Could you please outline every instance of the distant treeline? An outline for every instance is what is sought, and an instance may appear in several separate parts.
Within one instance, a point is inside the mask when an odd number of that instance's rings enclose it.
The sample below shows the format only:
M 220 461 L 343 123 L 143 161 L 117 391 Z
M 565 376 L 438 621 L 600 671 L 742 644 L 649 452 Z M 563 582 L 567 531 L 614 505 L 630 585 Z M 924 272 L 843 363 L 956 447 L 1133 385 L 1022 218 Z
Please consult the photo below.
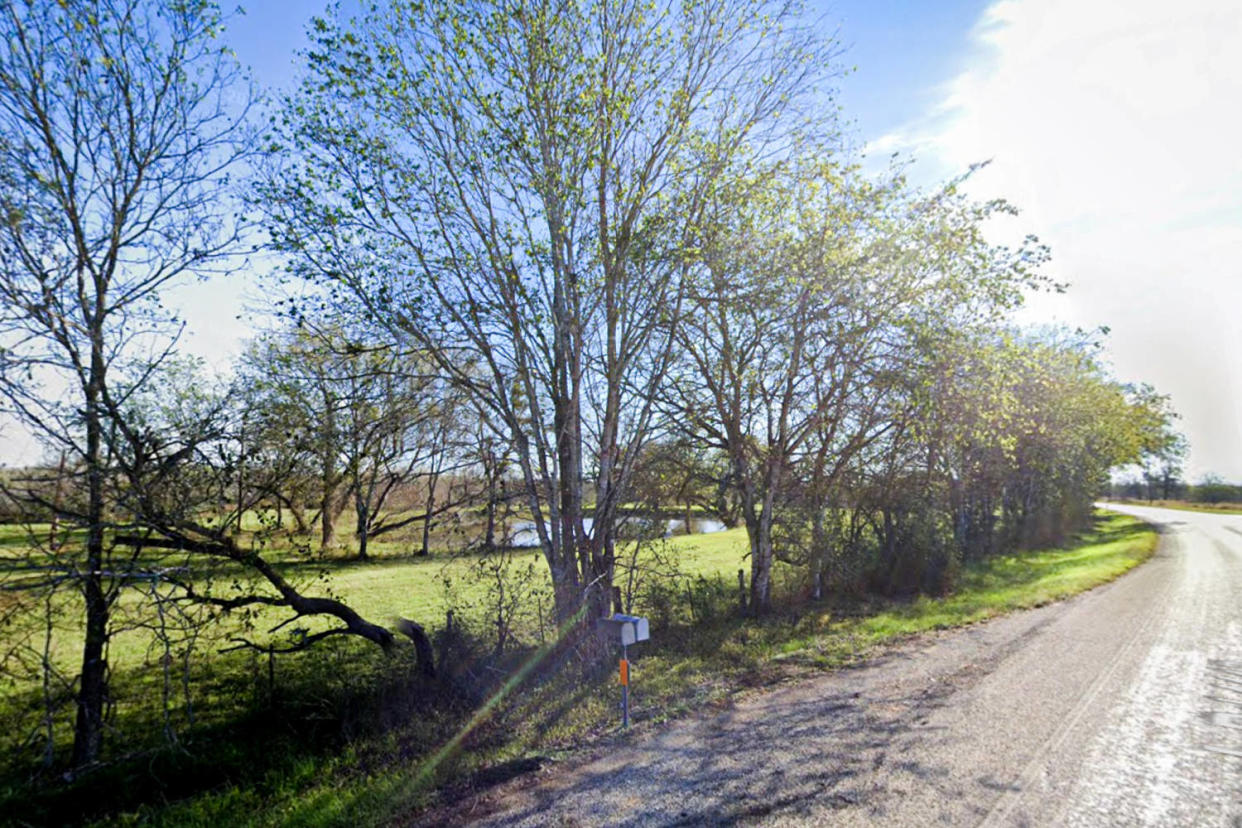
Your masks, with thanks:
M 1210 476 L 1195 484 L 1190 484 L 1176 479 L 1167 485 L 1162 481 L 1153 481 L 1138 479 L 1132 479 L 1113 482 L 1109 489 L 1110 496 L 1115 499 L 1154 500 L 1182 500 L 1195 503 L 1212 504 L 1242 504 L 1242 484 L 1229 483 L 1220 478 Z

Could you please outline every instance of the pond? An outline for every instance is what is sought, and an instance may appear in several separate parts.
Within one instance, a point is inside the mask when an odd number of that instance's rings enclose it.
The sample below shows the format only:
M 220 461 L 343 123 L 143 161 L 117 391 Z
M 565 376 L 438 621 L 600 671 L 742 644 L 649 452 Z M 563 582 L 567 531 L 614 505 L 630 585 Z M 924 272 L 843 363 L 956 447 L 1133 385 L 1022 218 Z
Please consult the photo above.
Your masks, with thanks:
M 640 535 L 650 536 L 652 528 L 663 523 L 663 537 L 687 534 L 685 519 L 669 519 L 631 515 L 619 520 L 618 534 L 622 538 L 634 538 Z M 514 523 L 509 540 L 509 546 L 516 548 L 530 548 L 539 546 L 539 538 L 534 521 L 519 521 Z M 697 517 L 690 520 L 690 534 L 707 534 L 723 531 L 727 528 L 724 523 L 714 518 Z M 589 534 L 593 528 L 593 519 L 585 518 L 584 524 L 586 530 Z

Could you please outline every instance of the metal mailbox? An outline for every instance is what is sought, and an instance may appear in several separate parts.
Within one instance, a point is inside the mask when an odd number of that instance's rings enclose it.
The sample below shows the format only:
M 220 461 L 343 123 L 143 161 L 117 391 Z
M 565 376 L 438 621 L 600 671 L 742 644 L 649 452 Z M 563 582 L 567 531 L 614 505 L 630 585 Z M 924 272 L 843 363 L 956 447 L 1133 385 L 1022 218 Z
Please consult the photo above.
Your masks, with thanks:
M 627 728 L 629 723 L 629 686 L 630 680 L 629 663 L 626 651 L 627 646 L 650 639 L 648 618 L 644 617 L 616 613 L 609 617 L 599 619 L 598 624 L 602 634 L 621 644 L 622 656 L 619 666 L 619 673 L 622 692 L 622 727 Z
M 650 640 L 649 623 L 646 617 L 627 615 L 618 613 L 608 618 L 601 619 L 600 624 L 614 640 L 624 647 L 643 641 Z

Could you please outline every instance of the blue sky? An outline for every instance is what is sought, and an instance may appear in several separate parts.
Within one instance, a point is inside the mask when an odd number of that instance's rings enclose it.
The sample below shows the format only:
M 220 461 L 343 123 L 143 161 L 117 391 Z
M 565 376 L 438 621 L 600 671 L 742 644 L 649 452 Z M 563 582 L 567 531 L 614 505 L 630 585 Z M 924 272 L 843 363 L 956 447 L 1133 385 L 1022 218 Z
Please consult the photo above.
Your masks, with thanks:
M 860 135 L 882 135 L 905 124 L 913 113 L 936 105 L 936 89 L 962 68 L 971 45 L 970 32 L 988 4 L 982 0 L 837 0 L 833 2 L 810 3 L 809 17 L 820 22 L 827 33 L 835 32 L 845 51 L 840 60 L 842 67 L 854 70 L 841 82 L 841 96 L 847 120 L 854 122 Z M 244 13 L 230 19 L 227 38 L 242 62 L 252 68 L 255 79 L 267 86 L 287 86 L 294 77 L 295 51 L 305 44 L 304 27 L 311 16 L 322 13 L 326 4 L 320 0 L 256 0 L 243 4 Z
M 936 2 L 901 2 L 897 0 L 837 0 L 810 4 L 806 15 L 841 45 L 840 68 L 845 72 L 838 85 L 838 97 L 853 144 L 861 146 L 882 136 L 896 134 L 918 114 L 935 108 L 946 83 L 966 66 L 973 48 L 971 32 L 988 4 L 982 0 L 944 0 Z M 274 92 L 293 87 L 297 77 L 297 51 L 307 45 L 305 29 L 312 16 L 324 13 L 325 0 L 255 0 L 230 19 L 225 38 L 260 86 Z M 243 279 L 227 284 L 216 282 L 188 286 L 178 291 L 174 301 L 183 307 L 190 323 L 185 342 L 190 349 L 220 365 L 237 352 L 239 344 L 251 331 L 241 306 L 262 304 L 249 298 L 254 286 Z M 961 172 L 961 168 L 949 168 L 929 156 L 916 168 L 916 178 L 929 182 Z M 343 9 L 358 5 L 350 0 L 342 0 Z
M 853 0 L 822 5 L 825 28 L 834 28 L 844 50 L 840 63 L 853 70 L 839 85 L 845 115 L 864 139 L 878 137 L 904 126 L 914 113 L 932 109 L 938 103 L 940 87 L 965 67 L 974 48 L 970 34 L 988 4 L 979 0 L 946 0 L 942 2 L 921 2 L 906 0 Z

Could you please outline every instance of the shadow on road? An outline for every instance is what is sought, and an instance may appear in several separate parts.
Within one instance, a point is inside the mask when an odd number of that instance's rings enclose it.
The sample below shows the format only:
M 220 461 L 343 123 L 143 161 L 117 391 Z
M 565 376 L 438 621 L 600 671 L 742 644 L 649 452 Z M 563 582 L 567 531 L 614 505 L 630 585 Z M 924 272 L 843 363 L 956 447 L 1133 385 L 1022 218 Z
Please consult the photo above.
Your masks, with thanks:
M 531 778 L 496 802 L 478 801 L 469 812 L 428 814 L 418 825 L 449 822 L 498 825 L 726 825 L 768 816 L 831 818 L 827 811 L 861 807 L 876 818 L 884 818 L 883 802 L 902 794 L 874 772 L 886 766 L 901 773 L 898 778 L 930 781 L 948 776 L 948 769 L 920 764 L 903 755 L 904 739 L 937 739 L 935 729 L 925 727 L 927 716 L 977 671 L 972 664 L 969 673 L 933 682 L 913 682 L 878 695 L 859 690 L 863 686 L 843 671 L 839 689 L 806 699 L 806 688 L 788 688 L 776 693 L 760 707 L 741 706 L 633 744 L 618 744 L 578 767 L 556 767 L 550 776 Z M 875 667 L 907 660 L 903 653 L 892 653 L 871 663 Z M 979 780 L 979 785 L 1001 789 L 993 780 Z

